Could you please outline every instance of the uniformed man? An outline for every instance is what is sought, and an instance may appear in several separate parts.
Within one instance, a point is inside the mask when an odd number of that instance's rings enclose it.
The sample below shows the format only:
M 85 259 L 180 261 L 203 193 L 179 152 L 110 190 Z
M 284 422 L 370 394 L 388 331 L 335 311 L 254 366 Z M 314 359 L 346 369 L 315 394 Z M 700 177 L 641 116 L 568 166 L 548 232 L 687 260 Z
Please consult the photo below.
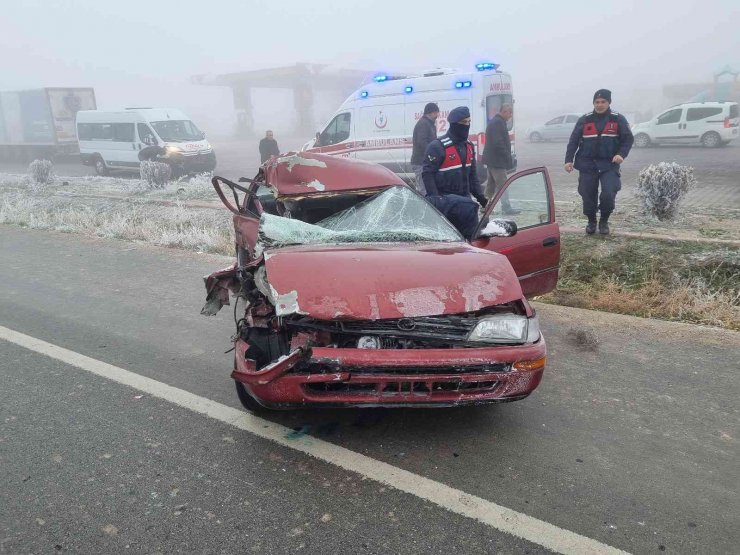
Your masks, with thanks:
M 597 228 L 597 209 L 600 213 L 598 224 L 599 233 L 605 235 L 609 234 L 608 218 L 614 209 L 617 192 L 621 189 L 620 166 L 629 153 L 634 139 L 626 118 L 611 109 L 611 90 L 600 89 L 594 94 L 593 101 L 594 110 L 580 117 L 571 135 L 565 155 L 565 169 L 569 174 L 575 167 L 579 172 L 578 191 L 583 201 L 583 213 L 588 219 L 586 234 L 594 234 Z M 599 196 L 599 184 L 601 184 L 601 193 Z
M 422 175 L 427 197 L 435 206 L 462 234 L 467 239 L 471 239 L 478 224 L 478 209 L 486 206 L 486 198 L 481 189 L 476 168 L 476 158 L 474 145 L 468 140 L 471 118 L 469 108 L 465 106 L 459 106 L 450 111 L 448 118 L 449 130 L 445 135 L 432 141 L 427 147 L 423 164 Z

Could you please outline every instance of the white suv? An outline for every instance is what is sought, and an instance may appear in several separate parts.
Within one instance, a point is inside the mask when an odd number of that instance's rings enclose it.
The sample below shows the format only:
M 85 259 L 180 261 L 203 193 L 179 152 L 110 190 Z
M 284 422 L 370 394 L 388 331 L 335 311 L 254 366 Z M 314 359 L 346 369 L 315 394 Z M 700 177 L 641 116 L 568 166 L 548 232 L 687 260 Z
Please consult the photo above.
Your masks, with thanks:
M 678 144 L 701 144 L 706 147 L 716 147 L 728 144 L 732 140 L 738 138 L 740 127 L 740 113 L 736 102 L 702 102 L 700 103 L 688 103 L 674 106 L 647 122 L 637 124 L 632 126 L 636 147 L 645 147 L 655 144 L 669 143 Z

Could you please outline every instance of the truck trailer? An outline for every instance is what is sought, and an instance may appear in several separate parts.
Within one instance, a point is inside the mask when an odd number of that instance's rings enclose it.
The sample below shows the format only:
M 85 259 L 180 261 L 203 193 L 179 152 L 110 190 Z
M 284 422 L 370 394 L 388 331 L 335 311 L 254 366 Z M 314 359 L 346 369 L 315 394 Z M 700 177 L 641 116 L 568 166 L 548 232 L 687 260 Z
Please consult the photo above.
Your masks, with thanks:
M 0 157 L 6 160 L 26 161 L 38 158 L 51 159 L 58 155 L 79 153 L 79 148 L 75 125 L 76 113 L 81 110 L 93 110 L 97 108 L 93 88 L 43 88 L 30 90 L 0 92 Z

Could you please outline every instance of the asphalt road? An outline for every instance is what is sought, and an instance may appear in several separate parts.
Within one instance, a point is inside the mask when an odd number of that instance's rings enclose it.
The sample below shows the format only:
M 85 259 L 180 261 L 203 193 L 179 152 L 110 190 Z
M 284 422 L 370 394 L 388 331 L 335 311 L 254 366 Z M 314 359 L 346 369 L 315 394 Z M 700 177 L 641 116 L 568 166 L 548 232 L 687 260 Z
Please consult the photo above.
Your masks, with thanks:
M 738 333 L 540 304 L 541 319 L 551 356 L 541 388 L 526 400 L 510 404 L 442 410 L 360 410 L 300 411 L 268 415 L 271 421 L 495 503 L 625 551 L 733 553 L 739 543 L 738 394 Z M 539 553 L 543 548 L 325 462 L 209 418 L 13 344 L 0 341 L 0 552 L 196 552 L 449 553 Z M 233 407 L 239 407 L 230 377 L 231 355 L 226 353 L 233 324 L 228 308 L 211 319 L 198 315 L 204 296 L 201 277 L 226 263 L 223 258 L 120 242 L 0 226 L 0 325 Z M 577 340 L 578 331 L 595 331 L 596 346 Z
M 648 165 L 661 162 L 676 162 L 693 167 L 697 183 L 684 200 L 685 205 L 700 208 L 740 210 L 740 139 L 725 147 L 714 149 L 691 146 L 665 146 L 633 150 L 623 166 L 623 187 L 618 204 L 634 201 L 635 184 L 639 171 Z M 532 143 L 521 139 L 516 142 L 519 170 L 539 166 L 548 166 L 558 201 L 580 201 L 577 192 L 577 172 L 568 175 L 563 169 L 565 142 Z M 258 169 L 257 141 L 225 141 L 212 140 L 218 161 L 216 173 L 233 179 L 243 176 L 252 177 Z M 80 164 L 75 158 L 55 163 L 55 172 L 61 176 L 94 175 L 93 169 Z M 11 173 L 24 173 L 28 164 L 0 162 L 0 172 Z M 299 139 L 280 140 L 282 150 L 299 149 L 303 141 Z M 138 178 L 138 172 L 115 172 L 116 175 Z

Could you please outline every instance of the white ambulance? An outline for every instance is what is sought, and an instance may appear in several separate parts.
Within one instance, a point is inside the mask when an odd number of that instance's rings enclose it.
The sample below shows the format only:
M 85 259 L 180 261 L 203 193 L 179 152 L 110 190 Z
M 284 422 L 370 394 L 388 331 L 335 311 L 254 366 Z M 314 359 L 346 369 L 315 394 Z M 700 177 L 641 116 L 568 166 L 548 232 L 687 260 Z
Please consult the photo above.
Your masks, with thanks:
M 463 105 L 471 110 L 471 126 L 469 138 L 476 146 L 480 173 L 483 168 L 481 157 L 485 141 L 486 124 L 499 112 L 503 103 L 513 104 L 512 76 L 499 70 L 496 63 L 480 63 L 470 72 L 448 69 L 429 70 L 417 76 L 376 75 L 373 81 L 354 92 L 340 107 L 317 137 L 304 145 L 303 150 L 359 159 L 379 163 L 404 176 L 411 175 L 410 161 L 414 126 L 423 115 L 424 106 L 429 102 L 437 103 L 441 111 L 436 123 L 439 137 L 448 131 L 447 115 L 453 108 Z M 508 123 L 514 157 L 514 139 L 512 118 Z

